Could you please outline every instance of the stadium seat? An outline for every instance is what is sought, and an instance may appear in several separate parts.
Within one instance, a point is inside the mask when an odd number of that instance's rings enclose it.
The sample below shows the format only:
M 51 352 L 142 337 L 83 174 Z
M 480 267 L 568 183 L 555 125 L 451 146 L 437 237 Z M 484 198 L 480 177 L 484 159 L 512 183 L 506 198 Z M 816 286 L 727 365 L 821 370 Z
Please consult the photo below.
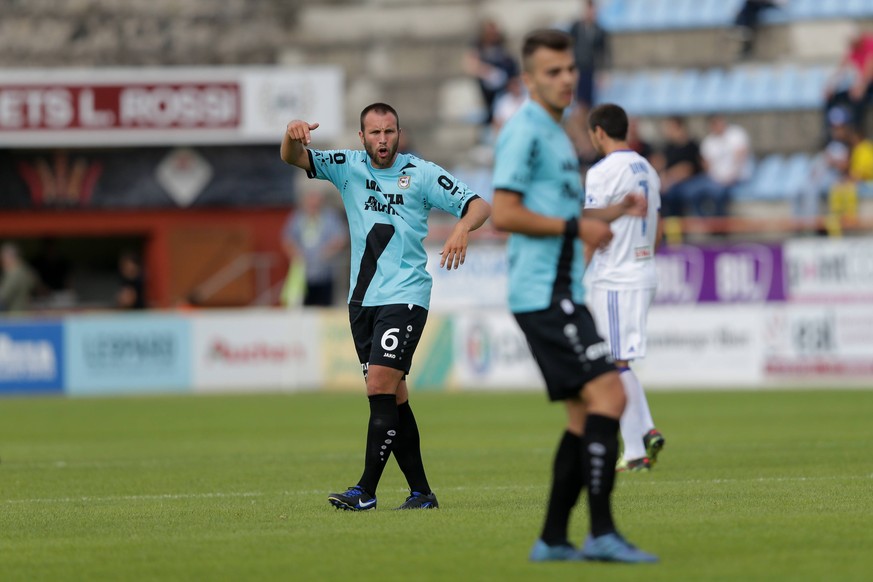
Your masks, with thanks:
M 750 187 L 751 189 L 750 198 L 755 199 L 776 199 L 780 190 L 780 184 L 782 177 L 782 171 L 784 164 L 784 157 L 778 154 L 773 154 L 766 157 L 759 163 L 751 181 Z
M 696 98 L 698 111 L 702 112 L 721 111 L 723 106 L 722 101 L 723 96 L 727 88 L 727 77 L 725 71 L 720 68 L 714 68 L 706 71 L 700 75 L 698 83 L 698 90 Z
M 794 197 L 801 189 L 803 185 L 809 178 L 810 157 L 804 153 L 798 153 L 790 156 L 785 162 L 783 170 L 784 175 L 783 184 L 777 193 L 779 199 L 784 199 Z
M 796 65 L 792 64 L 782 65 L 776 72 L 777 78 L 777 82 L 775 86 L 771 97 L 774 109 L 787 110 L 794 109 L 800 107 L 802 103 L 801 98 L 800 100 L 802 83 L 801 74 Z

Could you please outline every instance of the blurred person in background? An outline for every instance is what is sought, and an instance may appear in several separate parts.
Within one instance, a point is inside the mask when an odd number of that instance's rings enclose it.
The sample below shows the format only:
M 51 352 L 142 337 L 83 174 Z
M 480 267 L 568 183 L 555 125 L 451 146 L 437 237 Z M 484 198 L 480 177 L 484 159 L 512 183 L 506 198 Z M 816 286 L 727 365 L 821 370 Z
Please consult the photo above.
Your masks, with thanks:
M 665 216 L 685 216 L 690 215 L 705 216 L 708 208 L 713 208 L 715 200 L 722 196 L 723 187 L 711 179 L 705 171 L 698 144 L 690 135 L 685 118 L 674 116 L 666 119 L 662 125 L 663 131 L 666 141 L 662 154 L 656 157 L 654 166 L 660 171 L 662 190 L 662 206 Z
M 479 33 L 464 58 L 464 68 L 467 73 L 477 79 L 485 108 L 485 113 L 482 123 L 486 126 L 490 126 L 493 120 L 495 98 L 500 94 L 506 91 L 511 79 L 518 75 L 518 65 L 514 56 L 507 48 L 503 34 L 495 21 L 491 20 L 486 20 L 481 23 Z
M 527 99 L 528 95 L 520 76 L 514 76 L 510 80 L 505 91 L 498 96 L 495 101 L 492 125 L 492 134 L 496 136 L 505 123 L 515 114 Z
M 595 108 L 588 117 L 592 143 L 605 158 L 588 172 L 585 192 L 584 215 L 610 223 L 613 238 L 607 247 L 585 249 L 590 254 L 585 279 L 588 289 L 586 299 L 600 334 L 608 342 L 627 397 L 627 403 L 620 420 L 621 433 L 625 448 L 617 468 L 621 471 L 647 471 L 651 469 L 665 443 L 663 435 L 656 429 L 643 387 L 630 365 L 633 360 L 645 357 L 647 345 L 647 314 L 656 292 L 658 277 L 654 255 L 663 233 L 660 217 L 660 182 L 656 171 L 644 158 L 630 148 L 627 139 L 629 122 L 625 111 L 615 104 L 604 104 Z M 628 216 L 626 202 L 631 195 L 644 195 L 648 207 L 645 216 Z
M 628 147 L 640 155 L 651 163 L 654 152 L 654 150 L 650 143 L 643 138 L 639 131 L 639 121 L 635 118 L 630 118 L 628 126 L 627 141 Z
M 843 108 L 835 107 L 828 113 L 829 131 L 830 139 L 825 147 L 813 157 L 809 167 L 809 173 L 795 196 L 793 203 L 794 216 L 807 219 L 817 217 L 822 214 L 821 203 L 827 196 L 833 186 L 845 180 L 848 175 L 849 163 L 849 147 L 837 138 L 845 135 L 841 128 L 849 123 L 849 115 Z
M 858 183 L 867 182 L 873 180 L 873 142 L 862 134 L 858 126 L 850 121 L 833 128 L 833 136 L 848 147 L 849 152 L 847 166 L 843 175 L 843 179 L 832 185 L 829 192 L 829 210 L 832 215 L 840 215 L 850 218 L 857 218 L 858 196 Z
M 456 269 L 465 261 L 469 233 L 483 225 L 490 214 L 490 206 L 443 168 L 409 154 L 398 153 L 401 129 L 396 109 L 384 103 L 374 103 L 361 110 L 359 138 L 364 150 L 319 150 L 307 148 L 318 124 L 296 119 L 288 123 L 280 150 L 281 160 L 306 171 L 308 177 L 329 181 L 340 191 L 347 214 L 351 238 L 351 263 L 349 303 L 349 319 L 354 343 L 363 371 L 370 411 L 363 472 L 358 482 L 342 493 L 331 493 L 327 500 L 338 509 L 361 511 L 377 509 L 376 491 L 388 458 L 393 454 L 410 487 L 410 495 L 398 509 L 431 509 L 440 506 L 427 480 L 423 464 L 418 427 L 409 402 L 409 390 L 406 378 L 427 318 L 433 279 L 426 270 L 427 256 L 423 243 L 428 231 L 427 217 L 435 206 L 458 218 L 441 251 L 440 268 Z
M 858 128 L 863 129 L 867 105 L 873 97 L 873 34 L 863 31 L 853 24 L 849 34 L 848 49 L 837 68 L 827 81 L 825 91 L 824 115 L 826 133 L 828 124 L 827 117 L 833 108 L 839 106 L 847 109 L 854 123 Z
M 713 200 L 701 200 L 701 212 L 707 216 L 728 216 L 728 208 L 734 189 L 749 178 L 751 165 L 750 154 L 750 139 L 745 129 L 736 124 L 729 124 L 722 114 L 713 114 L 708 117 L 709 132 L 701 142 L 700 150 L 706 172 L 715 183 L 722 186 L 721 190 L 713 188 Z
M 23 312 L 29 308 L 32 295 L 36 290 L 39 283 L 38 278 L 32 269 L 22 258 L 17 245 L 10 243 L 4 243 L 0 248 L 0 267 L 2 267 L 2 277 L 0 277 L 0 311 L 12 313 Z
M 120 309 L 136 310 L 145 309 L 146 305 L 144 293 L 144 277 L 140 259 L 134 251 L 125 251 L 119 256 L 118 263 L 120 283 L 116 298 L 116 306 Z
M 580 3 L 581 17 L 572 23 L 569 29 L 569 33 L 573 40 L 574 46 L 574 59 L 578 72 L 578 78 L 575 95 L 577 105 L 583 109 L 585 117 L 595 101 L 596 72 L 609 66 L 609 49 L 607 33 L 597 22 L 597 8 L 594 0 L 584 0 Z
M 750 57 L 753 51 L 758 29 L 761 13 L 767 9 L 782 7 L 787 4 L 787 0 L 745 0 L 742 6 L 735 17 L 735 24 L 738 28 L 738 32 L 741 42 L 741 48 L 740 55 L 743 59 Z
M 494 166 L 494 227 L 509 234 L 509 307 L 544 378 L 549 401 L 561 403 L 567 416 L 552 464 L 552 481 L 542 531 L 528 555 L 533 562 L 596 560 L 631 563 L 656 562 L 657 558 L 634 547 L 617 530 L 611 507 L 618 453 L 619 422 L 626 403 L 625 393 L 607 344 L 598 334 L 595 323 L 585 303 L 583 242 L 597 248 L 609 244 L 612 234 L 607 222 L 582 216 L 583 190 L 574 146 L 561 123 L 573 100 L 577 78 L 571 36 L 558 30 L 537 30 L 527 34 L 522 48 L 523 78 L 532 97 L 504 127 L 497 141 Z M 590 531 L 580 551 L 570 542 L 568 528 L 572 511 L 586 487 Z M 645 213 L 645 198 L 630 194 L 622 203 L 625 213 L 640 216 Z
M 324 196 L 320 191 L 308 190 L 303 195 L 300 205 L 287 220 L 282 233 L 282 246 L 290 262 L 290 269 L 302 268 L 304 284 L 302 302 L 303 306 L 333 306 L 336 269 L 342 252 L 348 244 L 348 228 L 335 208 L 325 204 Z

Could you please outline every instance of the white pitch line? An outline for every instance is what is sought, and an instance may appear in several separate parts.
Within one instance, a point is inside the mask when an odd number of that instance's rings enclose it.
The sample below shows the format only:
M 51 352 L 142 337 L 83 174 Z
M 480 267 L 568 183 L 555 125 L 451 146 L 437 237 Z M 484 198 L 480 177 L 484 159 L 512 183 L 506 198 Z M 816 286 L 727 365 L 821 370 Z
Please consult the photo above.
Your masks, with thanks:
M 108 496 L 84 496 L 74 497 L 52 498 L 10 499 L 4 502 L 10 504 L 45 503 L 78 503 L 83 502 L 90 503 L 112 501 L 170 500 L 193 499 L 259 497 L 265 495 L 260 492 L 246 492 L 230 493 L 214 492 L 212 493 L 192 493 L 170 494 L 138 495 Z
M 241 492 L 184 493 L 170 494 L 108 496 L 89 496 L 54 498 L 9 499 L 2 501 L 7 504 L 66 503 L 96 503 L 110 501 L 134 501 L 227 498 L 244 498 L 263 497 L 271 495 L 321 495 L 329 492 L 325 490 L 287 490 L 273 494 L 253 491 Z M 826 476 L 818 477 L 766 477 L 746 479 L 718 479 L 658 480 L 622 478 L 622 484 L 641 485 L 657 485 L 710 484 L 715 485 L 737 483 L 803 482 L 851 480 L 873 480 L 873 474 L 863 475 Z M 499 491 L 547 489 L 547 484 L 540 485 L 468 486 L 441 487 L 440 491 L 465 491 L 469 490 L 486 491 Z M 408 491 L 403 488 L 396 491 Z

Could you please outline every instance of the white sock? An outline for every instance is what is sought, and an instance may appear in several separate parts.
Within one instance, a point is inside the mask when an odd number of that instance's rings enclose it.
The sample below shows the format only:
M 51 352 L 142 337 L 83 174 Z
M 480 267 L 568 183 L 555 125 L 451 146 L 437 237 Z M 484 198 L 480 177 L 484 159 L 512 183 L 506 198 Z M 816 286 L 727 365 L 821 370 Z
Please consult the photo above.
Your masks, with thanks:
M 646 396 L 638 379 L 631 369 L 622 370 L 620 374 L 627 398 L 627 404 L 620 420 L 621 433 L 624 444 L 624 450 L 623 459 L 627 461 L 643 458 L 646 454 L 643 438 L 646 433 L 654 427 Z

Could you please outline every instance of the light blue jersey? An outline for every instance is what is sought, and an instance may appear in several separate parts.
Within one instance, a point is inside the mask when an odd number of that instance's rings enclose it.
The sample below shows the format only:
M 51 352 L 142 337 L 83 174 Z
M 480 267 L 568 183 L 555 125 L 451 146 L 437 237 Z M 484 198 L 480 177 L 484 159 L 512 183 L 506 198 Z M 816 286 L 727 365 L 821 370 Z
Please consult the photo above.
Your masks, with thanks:
M 518 193 L 529 210 L 541 215 L 569 219 L 580 215 L 583 198 L 583 189 L 575 150 L 563 128 L 536 102 L 529 99 L 501 130 L 496 145 L 493 187 Z M 571 239 L 560 236 L 531 236 L 515 233 L 509 237 L 508 249 L 509 267 L 509 308 L 514 313 L 541 310 L 562 299 L 570 299 L 579 304 L 584 303 L 584 290 L 581 283 L 584 267 L 582 244 L 578 237 Z
M 340 191 L 348 219 L 351 243 L 351 263 L 349 303 L 365 306 L 376 306 L 392 304 L 413 304 L 429 309 L 432 279 L 426 269 L 427 256 L 422 242 L 428 233 L 427 220 L 430 209 L 435 206 L 460 218 L 466 206 L 476 195 L 441 167 L 410 154 L 397 154 L 393 165 L 386 169 L 374 169 L 365 150 L 338 150 L 322 151 L 309 149 L 311 177 L 331 181 Z

